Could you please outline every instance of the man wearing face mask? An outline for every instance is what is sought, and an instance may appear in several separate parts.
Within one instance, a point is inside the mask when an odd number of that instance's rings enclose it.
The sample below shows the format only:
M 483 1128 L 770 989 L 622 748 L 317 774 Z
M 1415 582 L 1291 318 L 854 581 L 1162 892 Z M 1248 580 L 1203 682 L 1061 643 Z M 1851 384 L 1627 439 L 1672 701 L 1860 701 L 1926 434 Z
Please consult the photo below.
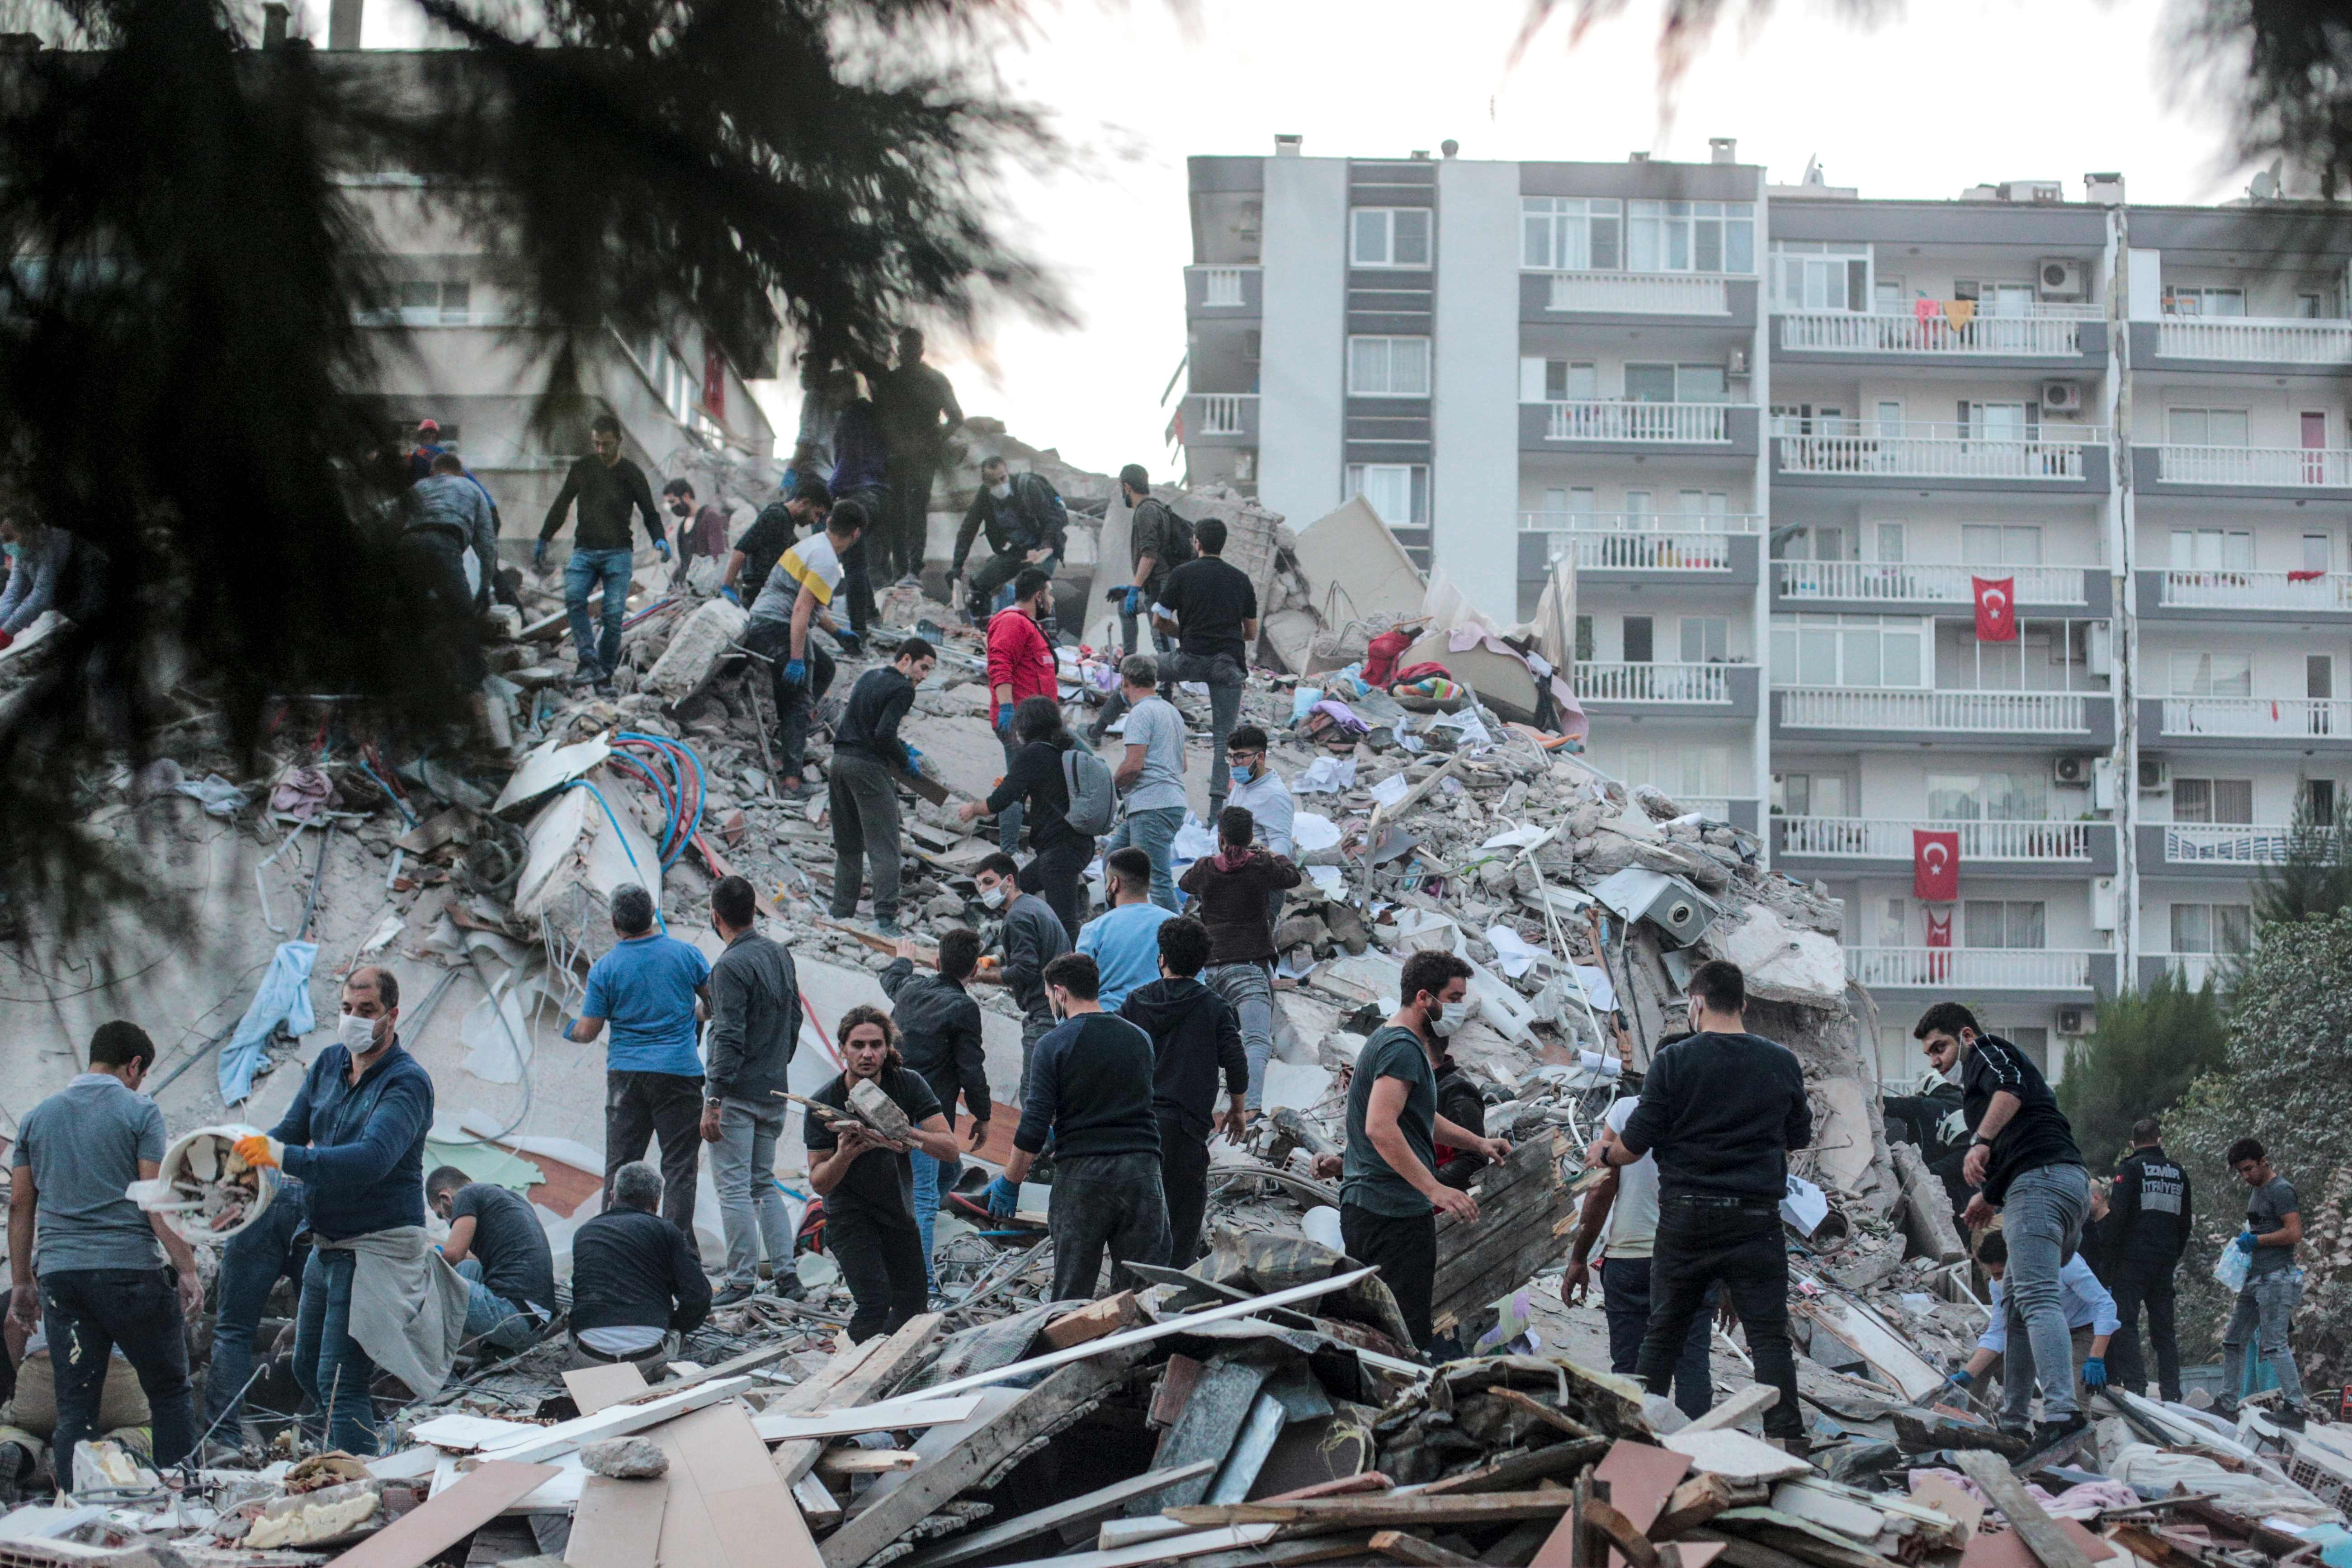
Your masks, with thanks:
M 962 608 L 969 624 L 982 624 L 997 592 L 1028 567 L 1040 568 L 1049 579 L 1064 552 L 1067 523 L 1067 507 L 1049 480 L 1035 473 L 1013 474 L 1002 455 L 982 461 L 980 485 L 957 533 L 950 571 L 950 582 L 961 581 L 973 541 L 984 531 L 992 557 L 970 579 Z
M 714 506 L 697 506 L 697 493 L 691 481 L 681 476 L 667 481 L 662 497 L 677 527 L 677 576 L 682 579 L 687 570 L 698 556 L 716 560 L 727 553 L 727 514 Z
M 983 905 L 1002 921 L 998 936 L 1003 960 L 998 967 L 976 972 L 974 980 L 1007 986 L 1023 1013 L 1022 1047 L 1023 1064 L 1018 1100 L 1024 1105 L 1035 1044 L 1056 1025 L 1044 983 L 1044 971 L 1054 959 L 1072 950 L 1069 935 L 1058 914 L 1041 896 L 1018 889 L 1016 864 L 1009 854 L 1000 852 L 982 861 L 974 878 Z
M 302 1279 L 294 1356 L 297 1380 L 324 1415 L 329 1445 L 363 1458 L 379 1452 L 382 1444 L 370 1390 L 379 1366 L 394 1373 L 420 1397 L 437 1392 L 462 1338 L 467 1295 L 464 1281 L 434 1254 L 425 1229 L 424 1152 L 436 1102 L 431 1078 L 398 1040 L 399 987 L 390 970 L 373 965 L 356 970 L 344 984 L 335 1040 L 314 1059 L 286 1114 L 269 1132 L 239 1139 L 235 1152 L 255 1166 L 277 1165 L 305 1184 L 314 1245 Z

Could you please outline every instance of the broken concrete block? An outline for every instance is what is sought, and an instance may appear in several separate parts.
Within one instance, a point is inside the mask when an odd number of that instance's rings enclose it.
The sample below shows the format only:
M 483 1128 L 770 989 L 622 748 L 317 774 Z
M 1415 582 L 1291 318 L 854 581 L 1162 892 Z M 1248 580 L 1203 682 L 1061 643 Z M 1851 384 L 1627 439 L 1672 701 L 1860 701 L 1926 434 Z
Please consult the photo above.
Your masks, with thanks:
M 725 599 L 711 599 L 701 605 L 677 631 L 660 658 L 638 683 L 638 689 L 675 700 L 692 690 L 742 632 L 748 618 L 745 610 Z
M 579 1451 L 582 1463 L 591 1473 L 617 1479 L 656 1479 L 667 1473 L 669 1458 L 659 1446 L 644 1436 L 625 1436 L 586 1444 Z
M 1743 910 L 1736 922 L 1725 918 L 1708 936 L 1716 953 L 1742 967 L 1751 991 L 1766 999 L 1832 1008 L 1842 1005 L 1846 984 L 1844 952 L 1836 938 L 1793 925 L 1759 903 Z

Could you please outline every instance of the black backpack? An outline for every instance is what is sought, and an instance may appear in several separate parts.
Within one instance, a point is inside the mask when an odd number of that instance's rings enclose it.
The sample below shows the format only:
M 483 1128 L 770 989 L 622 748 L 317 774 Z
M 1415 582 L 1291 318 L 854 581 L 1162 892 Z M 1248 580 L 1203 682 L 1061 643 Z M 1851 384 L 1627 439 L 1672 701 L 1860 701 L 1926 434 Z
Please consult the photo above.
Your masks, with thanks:
M 1170 570 L 1196 558 L 1195 523 L 1176 513 L 1163 503 L 1160 503 L 1166 518 L 1160 558 L 1162 566 Z

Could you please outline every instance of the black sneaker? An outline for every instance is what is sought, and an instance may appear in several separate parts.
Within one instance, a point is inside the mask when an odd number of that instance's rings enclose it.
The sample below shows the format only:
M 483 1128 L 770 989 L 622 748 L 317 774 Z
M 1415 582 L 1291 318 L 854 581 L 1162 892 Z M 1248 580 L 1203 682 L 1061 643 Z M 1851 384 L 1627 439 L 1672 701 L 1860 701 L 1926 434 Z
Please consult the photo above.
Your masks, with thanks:
M 728 1307 L 738 1304 L 749 1299 L 753 1293 L 753 1288 L 748 1284 L 738 1282 L 727 1285 L 713 1293 L 710 1305 L 715 1309 Z
M 2084 1413 L 2078 1411 L 2063 1419 L 2037 1421 L 2033 1429 L 2031 1448 L 2025 1459 L 2018 1462 L 2027 1468 L 2056 1458 L 2090 1430 L 2090 1420 Z
M 804 1300 L 808 1292 L 795 1271 L 787 1271 L 776 1277 L 772 1284 L 772 1291 L 779 1298 L 789 1300 Z
M 2282 1427 L 2296 1431 L 2305 1430 L 2310 1413 L 2305 1407 L 2294 1405 L 2282 1405 L 2273 1415 L 2273 1421 Z

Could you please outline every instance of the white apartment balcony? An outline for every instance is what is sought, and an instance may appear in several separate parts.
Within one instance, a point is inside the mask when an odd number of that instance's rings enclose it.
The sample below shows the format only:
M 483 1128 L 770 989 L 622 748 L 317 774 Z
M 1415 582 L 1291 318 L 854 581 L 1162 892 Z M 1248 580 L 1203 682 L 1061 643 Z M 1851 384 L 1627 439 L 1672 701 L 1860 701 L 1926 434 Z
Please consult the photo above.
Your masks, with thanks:
M 2143 572 L 2137 574 L 2137 604 L 2142 616 L 2182 620 L 2240 621 L 2249 613 L 2275 613 L 2323 620 L 2352 616 L 2352 574 L 2307 571 L 2211 570 Z
M 1730 405 L 1589 399 L 1548 403 L 1547 440 L 1622 445 L 1664 444 L 1728 444 Z
M 1184 443 L 1227 447 L 1254 446 L 1257 438 L 1260 397 L 1255 394 L 1228 393 L 1192 393 L 1184 400 L 1180 416 L 1182 422 L 1181 438 Z
M 1720 708 L 1727 712 L 1733 701 L 1730 676 L 1736 667 L 1726 664 L 1584 662 L 1576 664 L 1574 684 L 1579 701 Z
M 1674 273 L 1574 271 L 1549 274 L 1548 309 L 1552 311 L 1649 315 L 1730 316 L 1732 310 L 1727 281 L 1723 276 Z
M 1775 739 L 1911 742 L 1940 737 L 2010 740 L 2021 744 L 2069 746 L 2096 751 L 2113 742 L 2113 705 L 2105 692 L 1950 690 L 1800 687 L 1776 689 L 1771 697 Z
M 1784 853 L 1809 858 L 1912 861 L 1915 831 L 1958 832 L 1961 866 L 1990 862 L 2092 862 L 2094 831 L 2108 825 L 2084 821 L 1947 821 L 1782 816 L 1775 819 Z
M 2352 449 L 2313 447 L 2268 447 L 2166 444 L 2135 448 L 2136 473 L 2142 488 L 2188 494 L 2211 490 L 2303 490 L 2352 488 Z
M 1785 560 L 1773 563 L 1774 606 L 1859 608 L 1926 605 L 1974 606 L 1973 578 L 2013 578 L 2017 605 L 2091 609 L 2095 604 L 2103 606 L 2108 595 L 2103 571 L 2078 566 L 1976 565 L 1923 563 L 1825 562 Z
M 2249 742 L 2278 742 L 2300 750 L 2338 752 L 2352 750 L 2352 700 L 2282 697 L 2178 695 L 2142 700 L 2142 734 L 2167 747 L 2178 745 L 2220 749 L 2241 747 Z
M 1541 580 L 1559 558 L 1572 559 L 1582 576 L 1601 581 L 1656 581 L 1706 582 L 1726 586 L 1753 586 L 1759 571 L 1760 518 L 1757 515 L 1558 512 L 1536 510 L 1520 512 L 1520 579 Z
M 2168 317 L 2155 323 L 2135 323 L 2135 363 L 2149 358 L 2144 352 L 2144 328 L 2152 327 L 2154 360 L 2192 362 L 2239 367 L 2300 366 L 2331 369 L 2352 365 L 2352 321 L 2336 320 L 2211 317 Z M 2154 363 L 2150 368 L 2175 368 Z
M 2111 989 L 2115 954 L 2105 950 L 2014 949 L 1903 947 L 1846 950 L 1848 976 L 1874 990 L 1902 989 L 1967 994 L 1991 993 L 2084 993 Z
M 2072 361 L 2105 353 L 2104 311 L 2097 306 L 2042 304 L 2023 314 L 1977 314 L 1964 326 L 1956 326 L 1943 317 L 1818 310 L 1777 312 L 1774 352 L 1873 358 L 1897 356 L 1969 359 L 2009 358 Z
M 2265 867 L 2284 864 L 2294 834 L 2291 827 L 2281 825 L 2198 823 L 2145 825 L 2140 828 L 2142 873 L 2144 877 L 2181 869 L 2244 878 Z
M 1185 286 L 1188 314 L 1213 319 L 1223 317 L 1236 319 L 1262 314 L 1262 268 L 1256 266 L 1195 266 L 1185 268 Z
M 2105 426 L 2045 424 L 2031 434 L 2004 434 L 1960 424 L 1916 421 L 1851 421 L 1805 434 L 1780 428 L 1774 435 L 1776 480 L 1838 487 L 1941 480 L 1949 488 L 1990 489 L 2063 489 L 2077 493 L 2104 493 L 2107 484 Z

